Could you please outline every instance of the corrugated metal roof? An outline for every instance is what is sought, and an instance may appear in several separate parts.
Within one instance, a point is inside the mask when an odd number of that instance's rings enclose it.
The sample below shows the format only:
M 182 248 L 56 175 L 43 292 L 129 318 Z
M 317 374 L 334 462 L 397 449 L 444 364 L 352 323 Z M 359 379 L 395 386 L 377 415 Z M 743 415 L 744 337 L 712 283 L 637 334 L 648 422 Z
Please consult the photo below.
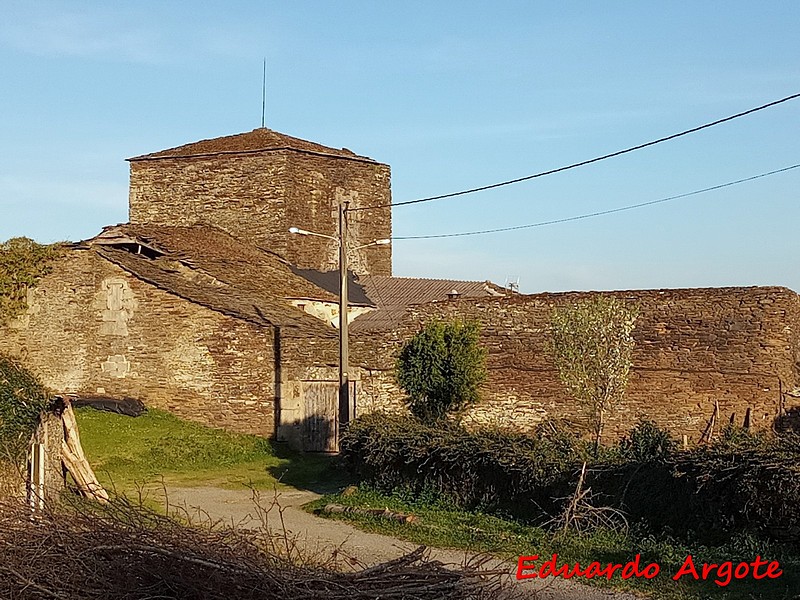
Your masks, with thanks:
M 434 279 L 399 277 L 368 275 L 361 275 L 358 280 L 363 285 L 367 295 L 378 307 L 394 307 L 428 303 L 447 299 L 451 293 L 456 292 L 459 297 L 475 297 L 498 296 L 504 295 L 501 288 L 488 281 L 467 281 L 443 279 Z

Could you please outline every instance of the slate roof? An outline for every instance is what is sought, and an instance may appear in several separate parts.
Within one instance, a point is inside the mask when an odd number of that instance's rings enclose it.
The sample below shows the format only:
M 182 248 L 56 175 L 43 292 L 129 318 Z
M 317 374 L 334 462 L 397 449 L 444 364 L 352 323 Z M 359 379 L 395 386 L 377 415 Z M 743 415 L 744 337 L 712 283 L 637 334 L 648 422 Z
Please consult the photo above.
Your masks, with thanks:
M 197 304 L 260 325 L 281 326 L 288 335 L 333 337 L 337 332 L 324 322 L 291 305 L 287 300 L 302 298 L 330 302 L 338 302 L 339 280 L 337 271 L 323 272 L 295 267 L 278 255 L 246 243 L 215 227 L 200 225 L 185 227 L 144 224 L 123 224 L 104 228 L 99 235 L 83 244 L 141 280 Z M 349 298 L 351 304 L 377 308 L 355 319 L 351 326 L 353 332 L 385 330 L 395 327 L 403 318 L 409 306 L 445 300 L 454 289 L 463 298 L 503 296 L 506 291 L 491 282 L 414 278 L 350 274 Z
M 131 162 L 147 160 L 173 158 L 184 158 L 230 154 L 252 153 L 270 151 L 288 150 L 376 163 L 373 159 L 358 155 L 345 148 L 337 149 L 277 132 L 266 128 L 258 128 L 249 132 L 198 141 L 162 151 L 129 158 Z
M 408 307 L 414 305 L 446 300 L 451 292 L 456 291 L 461 298 L 499 297 L 506 293 L 502 287 L 488 281 L 470 281 L 398 277 L 370 275 L 359 275 L 358 282 L 362 285 L 367 296 L 378 306 L 378 310 L 372 311 L 353 320 L 352 328 L 353 332 L 385 330 L 395 327 L 403 318 Z
M 124 224 L 105 228 L 102 233 L 86 243 L 100 255 L 142 280 L 176 295 L 219 312 L 261 325 L 273 325 L 288 329 L 287 333 L 310 336 L 336 336 L 335 330 L 323 322 L 293 306 L 285 299 L 300 294 L 305 297 L 335 302 L 336 297 L 294 273 L 283 258 L 238 240 L 221 230 L 207 226 L 176 227 L 145 224 Z

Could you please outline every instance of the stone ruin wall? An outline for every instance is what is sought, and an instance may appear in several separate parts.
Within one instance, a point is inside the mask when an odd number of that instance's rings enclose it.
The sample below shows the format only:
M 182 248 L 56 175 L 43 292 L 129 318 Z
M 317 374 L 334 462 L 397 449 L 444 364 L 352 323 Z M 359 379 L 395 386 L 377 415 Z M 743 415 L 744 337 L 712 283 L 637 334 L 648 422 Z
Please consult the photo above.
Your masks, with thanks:
M 217 226 L 234 236 L 276 253 L 298 267 L 332 271 L 338 268 L 338 250 L 335 242 L 324 238 L 291 234 L 287 230 L 293 226 L 331 236 L 338 235 L 338 203 L 340 196 L 349 199 L 352 208 L 390 204 L 391 198 L 389 166 L 369 161 L 282 150 L 266 152 L 216 155 L 185 158 L 168 158 L 132 160 L 130 164 L 130 222 L 169 225 L 190 225 L 200 223 Z M 391 210 L 387 208 L 350 213 L 350 240 L 353 247 L 391 236 Z M 391 276 L 391 244 L 361 249 L 351 254 L 351 271 Z
M 143 282 L 89 250 L 72 250 L 55 265 L 54 271 L 29 293 L 29 310 L 0 331 L 0 351 L 22 359 L 54 393 L 141 399 L 149 407 L 164 409 L 184 418 L 238 432 L 272 436 L 275 429 L 273 331 L 201 307 Z
M 769 429 L 778 415 L 800 402 L 787 394 L 798 386 L 800 297 L 789 289 L 773 287 L 614 292 L 615 296 L 639 306 L 640 316 L 636 327 L 632 374 L 624 401 L 611 415 L 606 429 L 609 435 L 621 436 L 640 418 L 652 419 L 678 436 L 687 435 L 693 442 L 700 438 L 718 400 L 721 426 L 733 416 L 739 425 L 750 407 L 754 426 Z M 395 385 L 392 371 L 393 359 L 400 347 L 427 319 L 460 316 L 482 322 L 482 342 L 488 349 L 489 378 L 482 391 L 482 401 L 467 414 L 468 422 L 495 423 L 528 431 L 544 417 L 583 422 L 583 415 L 565 392 L 547 347 L 549 319 L 554 307 L 589 297 L 589 293 L 525 295 L 507 299 L 458 300 L 417 307 L 390 333 L 357 336 L 352 352 L 360 367 L 361 398 L 366 408 L 385 406 L 401 409 L 402 392 Z
M 235 319 L 195 304 L 143 282 L 89 250 L 71 250 L 30 295 L 28 311 L 0 332 L 0 351 L 23 359 L 54 392 L 136 398 L 185 418 L 234 431 L 273 436 L 277 411 L 280 422 L 295 428 L 303 420 L 302 385 L 309 381 L 336 381 L 339 349 L 335 338 L 301 339 Z M 631 381 L 624 401 L 610 417 L 607 432 L 620 436 L 641 417 L 653 419 L 679 436 L 685 434 L 696 442 L 718 400 L 723 424 L 734 414 L 739 424 L 750 407 L 755 426 L 768 428 L 780 413 L 800 405 L 800 401 L 787 394 L 798 386 L 800 298 L 786 288 L 732 288 L 714 289 L 618 292 L 616 296 L 639 305 L 641 315 L 634 333 L 636 343 Z M 495 423 L 527 430 L 546 417 L 581 421 L 582 414 L 566 395 L 547 349 L 550 314 L 555 306 L 585 298 L 590 294 L 570 293 L 450 301 L 415 307 L 391 332 L 354 333 L 351 338 L 351 378 L 357 381 L 358 415 L 377 409 L 403 410 L 402 393 L 394 383 L 393 366 L 397 350 L 430 318 L 458 316 L 477 319 L 483 323 L 482 341 L 489 349 L 489 379 L 483 390 L 483 399 L 467 416 L 474 423 Z M 275 378 L 281 381 L 276 399 Z

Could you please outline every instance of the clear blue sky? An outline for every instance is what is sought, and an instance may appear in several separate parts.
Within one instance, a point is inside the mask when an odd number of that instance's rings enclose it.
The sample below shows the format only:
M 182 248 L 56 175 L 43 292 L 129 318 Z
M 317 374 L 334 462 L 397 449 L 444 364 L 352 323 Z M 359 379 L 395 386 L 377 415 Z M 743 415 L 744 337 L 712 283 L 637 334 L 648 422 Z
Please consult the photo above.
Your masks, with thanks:
M 91 237 L 103 226 L 127 220 L 128 157 L 201 139 L 248 131 L 260 125 L 262 57 L 268 60 L 267 126 L 282 132 L 367 155 L 392 166 L 395 202 L 516 178 L 621 149 L 800 92 L 800 3 L 795 1 L 545 2 L 352 2 L 65 2 L 1 0 L 0 33 L 0 239 L 24 235 L 44 242 Z M 548 227 L 473 238 L 394 242 L 396 275 L 504 280 L 519 277 L 522 291 L 754 285 L 785 285 L 800 292 L 799 169 L 750 183 L 634 211 Z M 394 210 L 394 233 L 401 236 L 455 232 L 536 222 L 658 199 L 800 163 L 800 99 L 748 117 L 626 156 L 490 192 Z

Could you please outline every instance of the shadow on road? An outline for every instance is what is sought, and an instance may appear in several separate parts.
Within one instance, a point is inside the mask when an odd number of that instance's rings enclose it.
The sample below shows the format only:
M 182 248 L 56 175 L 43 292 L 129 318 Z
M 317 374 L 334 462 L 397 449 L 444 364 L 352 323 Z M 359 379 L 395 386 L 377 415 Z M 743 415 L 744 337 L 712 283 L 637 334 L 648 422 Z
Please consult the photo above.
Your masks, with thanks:
M 275 456 L 281 459 L 280 464 L 266 468 L 268 472 L 282 483 L 303 490 L 307 490 L 322 495 L 337 492 L 356 481 L 340 463 L 338 456 L 324 453 L 299 452 L 292 450 L 284 443 L 271 442 Z

